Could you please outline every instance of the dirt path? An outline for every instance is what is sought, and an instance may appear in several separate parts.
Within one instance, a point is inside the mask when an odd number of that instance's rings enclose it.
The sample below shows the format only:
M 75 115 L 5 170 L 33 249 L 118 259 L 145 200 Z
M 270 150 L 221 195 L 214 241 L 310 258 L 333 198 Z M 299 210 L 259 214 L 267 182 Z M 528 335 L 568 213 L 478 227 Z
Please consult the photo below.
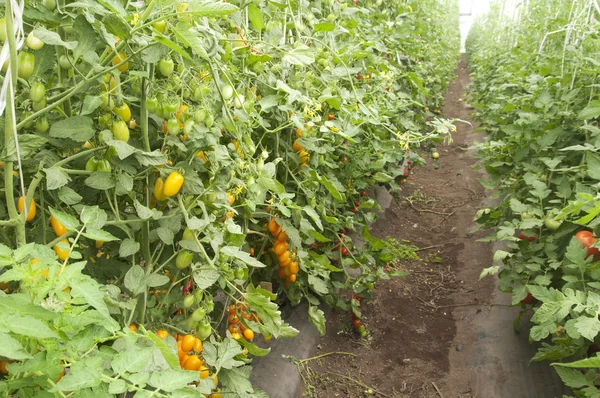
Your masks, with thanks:
M 364 324 L 374 332 L 367 343 L 358 339 L 349 327 L 349 313 L 337 313 L 329 317 L 327 337 L 320 339 L 316 355 L 324 354 L 329 356 L 310 362 L 310 371 L 304 374 L 313 396 L 321 398 L 377 396 L 400 398 L 434 397 L 439 398 L 519 398 L 559 396 L 556 386 L 560 385 L 546 363 L 528 368 L 533 349 L 528 345 L 527 338 L 513 333 L 512 322 L 517 312 L 507 306 L 508 295 L 496 294 L 496 280 L 489 278 L 479 281 L 480 270 L 492 264 L 492 245 L 478 242 L 486 233 L 470 233 L 476 211 L 490 201 L 478 180 L 484 176 L 473 168 L 477 161 L 469 147 L 479 137 L 473 133 L 474 126 L 458 122 L 451 145 L 439 146 L 441 168 L 435 171 L 432 164 L 425 169 L 415 169 L 415 178 L 404 185 L 400 196 L 373 227 L 373 234 L 381 238 L 392 237 L 401 242 L 405 240 L 421 248 L 435 246 L 418 252 L 421 260 L 403 261 L 402 266 L 411 274 L 407 277 L 378 284 L 373 300 L 363 304 Z M 470 79 L 463 59 L 457 71 L 458 78 L 451 86 L 446 97 L 445 117 L 470 120 L 470 110 L 463 100 Z M 351 352 L 354 356 L 340 354 L 327 355 L 332 352 Z

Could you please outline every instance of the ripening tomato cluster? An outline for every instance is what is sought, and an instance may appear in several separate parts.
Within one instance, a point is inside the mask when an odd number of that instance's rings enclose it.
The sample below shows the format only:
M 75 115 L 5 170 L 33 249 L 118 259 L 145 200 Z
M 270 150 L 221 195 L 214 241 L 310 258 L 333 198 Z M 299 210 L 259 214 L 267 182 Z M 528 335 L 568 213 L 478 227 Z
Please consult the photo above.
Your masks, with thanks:
M 275 219 L 271 219 L 268 225 L 268 230 L 275 239 L 273 250 L 278 259 L 279 265 L 278 277 L 284 281 L 287 288 L 290 282 L 295 284 L 299 270 L 299 264 L 296 260 L 296 254 L 295 250 L 291 252 L 289 250 L 288 235 L 279 225 Z
M 369 334 L 368 333 L 364 325 L 362 325 L 361 320 L 358 318 L 353 310 L 350 310 L 352 323 L 353 328 L 358 332 L 361 337 L 365 337 Z M 360 296 L 355 294 L 354 296 L 353 294 L 353 300 L 356 301 L 356 305 L 357 310 L 360 310 L 360 306 L 363 300 Z
M 157 178 L 154 186 L 153 199 L 160 201 L 164 201 L 171 197 L 176 195 L 180 190 L 183 185 L 185 179 L 183 175 L 175 171 L 170 173 L 164 183 L 161 177 Z
M 241 302 L 236 305 L 231 304 L 228 308 L 229 312 L 228 321 L 228 329 L 231 334 L 233 339 L 240 340 L 242 337 L 251 342 L 254 338 L 254 331 L 243 324 L 247 321 L 261 322 L 260 321 L 259 317 L 254 313 L 245 305 Z M 247 355 L 248 351 L 244 348 L 244 354 Z
M 302 136 L 302 129 L 298 128 L 296 132 L 296 138 L 293 144 L 293 149 L 298 155 L 300 159 L 300 168 L 301 168 L 307 164 L 310 160 L 310 153 L 306 151 L 302 145 L 298 143 L 299 140 Z M 309 130 L 310 130 L 310 126 L 308 125 L 305 127 Z
M 219 382 L 217 374 L 213 374 L 201 358 L 203 346 L 202 340 L 190 334 L 183 336 L 178 334 L 173 336 L 177 339 L 178 356 L 182 369 L 190 371 L 198 371 L 201 379 L 212 377 L 214 381 L 216 391 L 209 396 L 212 398 L 218 398 L 221 396 L 220 389 L 217 389 Z M 168 332 L 159 329 L 156 334 L 162 339 L 168 337 Z

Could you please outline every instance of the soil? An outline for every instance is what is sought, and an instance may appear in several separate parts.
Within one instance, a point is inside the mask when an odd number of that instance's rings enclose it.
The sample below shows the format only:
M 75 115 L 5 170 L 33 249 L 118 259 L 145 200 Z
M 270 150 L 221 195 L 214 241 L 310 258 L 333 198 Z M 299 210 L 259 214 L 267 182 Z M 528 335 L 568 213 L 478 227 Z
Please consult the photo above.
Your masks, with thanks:
M 372 332 L 368 339 L 360 339 L 350 327 L 350 314 L 337 312 L 329 315 L 327 335 L 319 340 L 315 356 L 321 357 L 307 362 L 303 372 L 305 387 L 296 396 L 309 393 L 318 398 L 379 396 L 396 398 L 443 397 L 526 397 L 520 393 L 478 395 L 479 381 L 473 374 L 481 364 L 475 360 L 468 364 L 476 345 L 477 329 L 473 324 L 485 322 L 493 306 L 502 304 L 495 303 L 496 280 L 489 277 L 479 281 L 481 270 L 493 263 L 493 248 L 490 244 L 477 242 L 486 232 L 471 233 L 476 212 L 490 203 L 492 192 L 486 191 L 477 180 L 485 176 L 475 168 L 477 160 L 469 148 L 478 137 L 470 114 L 472 110 L 465 102 L 469 78 L 464 58 L 457 69 L 457 79 L 448 89 L 443 117 L 472 122 L 456 122 L 457 131 L 452 134 L 453 142 L 438 146 L 440 168 L 435 170 L 432 162 L 425 168 L 416 168 L 393 203 L 372 227 L 373 235 L 383 238 L 392 237 L 401 242 L 405 240 L 418 247 L 420 260 L 401 261 L 402 268 L 409 272 L 408 276 L 378 283 L 372 299 L 362 304 L 363 323 Z M 500 383 L 506 384 L 507 375 L 502 372 L 502 364 L 495 364 L 487 370 Z M 512 323 L 490 327 L 508 329 L 512 334 Z M 477 359 L 485 361 L 485 353 Z M 489 359 L 493 362 L 496 357 L 491 355 Z

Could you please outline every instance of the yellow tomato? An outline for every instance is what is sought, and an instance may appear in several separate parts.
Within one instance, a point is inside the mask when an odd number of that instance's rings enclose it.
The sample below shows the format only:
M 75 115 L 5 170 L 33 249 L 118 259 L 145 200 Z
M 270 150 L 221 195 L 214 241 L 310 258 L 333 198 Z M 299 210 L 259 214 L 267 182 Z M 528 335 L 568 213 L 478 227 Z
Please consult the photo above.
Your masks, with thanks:
M 36 214 L 36 204 L 34 199 L 32 197 L 31 201 L 27 214 L 27 216 L 26 221 L 30 221 L 34 219 Z M 22 214 L 24 210 L 25 206 L 25 196 L 21 196 L 18 200 L 18 210 L 20 214 Z

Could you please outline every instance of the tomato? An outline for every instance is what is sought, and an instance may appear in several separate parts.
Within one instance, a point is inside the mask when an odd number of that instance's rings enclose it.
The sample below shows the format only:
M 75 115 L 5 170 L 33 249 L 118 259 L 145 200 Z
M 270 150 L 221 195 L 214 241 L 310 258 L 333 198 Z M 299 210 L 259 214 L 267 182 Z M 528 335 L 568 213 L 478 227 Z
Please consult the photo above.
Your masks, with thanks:
M 180 190 L 184 182 L 184 176 L 177 172 L 172 172 L 167 178 L 164 184 L 163 192 L 165 196 L 170 197 L 176 195 Z
M 248 276 L 246 268 L 238 267 L 240 268 L 236 268 L 235 273 L 235 279 L 240 280 L 246 280 Z
M 152 98 L 148 98 L 146 101 L 146 108 L 148 112 L 153 113 L 157 110 L 158 104 L 158 99 L 154 97 Z
M 358 329 L 361 325 L 361 323 L 359 319 L 354 319 L 352 324 L 355 329 Z
M 32 198 L 31 197 L 31 202 L 28 209 L 27 214 L 26 221 L 31 221 L 35 218 L 37 207 L 34 199 Z M 25 201 L 26 197 L 25 196 L 21 196 L 18 200 L 18 211 L 21 215 L 24 211 L 25 205 Z
M 221 89 L 222 95 L 224 100 L 228 101 L 229 100 L 233 97 L 234 93 L 234 88 L 230 85 L 224 85 Z
M 43 4 L 48 10 L 53 11 L 56 7 L 56 0 L 43 0 Z
M 185 296 L 183 303 L 185 308 L 189 308 L 193 306 L 196 302 L 194 295 L 188 294 L 189 295 Z
M 293 148 L 294 152 L 299 152 L 303 150 L 304 148 L 305 147 L 298 143 L 298 139 L 296 139 L 293 144 Z
M 64 54 L 60 56 L 58 61 L 61 68 L 67 70 L 72 68 L 72 61 L 70 57 Z
M 195 121 L 193 120 L 187 120 L 184 124 L 183 131 L 184 135 L 188 135 L 191 134 L 195 125 Z
M 433 152 L 432 154 L 432 158 L 434 159 L 438 159 L 440 156 L 441 155 L 437 152 Z
M 179 252 L 176 258 L 176 267 L 180 270 L 182 270 L 190 266 L 193 260 L 194 254 L 194 253 L 188 250 L 181 250 L 183 251 Z
M 138 331 L 138 329 L 136 325 L 135 324 L 134 324 L 127 325 L 129 326 L 127 327 L 135 333 L 139 332 Z
M 114 135 L 115 139 L 126 142 L 130 141 L 129 140 L 130 134 L 129 129 L 126 123 L 126 122 L 121 120 L 121 121 L 114 122 L 112 126 L 112 134 Z
M 67 238 L 60 240 L 60 244 L 67 248 L 66 249 L 59 246 L 60 245 L 55 245 L 53 248 L 57 256 L 61 261 L 65 261 L 67 259 L 70 249 L 70 244 Z
M 201 339 L 197 338 L 193 348 L 194 351 L 198 353 L 201 353 L 203 349 L 203 343 Z
M 167 122 L 167 130 L 170 134 L 174 135 L 178 135 L 180 132 L 180 125 L 177 119 L 175 118 L 169 118 Z
M 292 261 L 291 263 L 290 261 L 289 267 L 290 273 L 296 275 L 294 274 L 298 274 L 299 270 L 299 266 L 298 262 Z
M 37 102 L 33 102 L 32 105 L 33 110 L 37 112 L 45 108 L 47 104 L 46 98 L 44 97 L 41 101 Z
M 201 123 L 205 121 L 208 115 L 205 109 L 199 109 L 194 112 L 194 119 L 197 123 Z
M 25 79 L 31 77 L 34 71 L 35 62 L 35 58 L 34 54 L 23 51 L 18 54 L 18 77 Z
M 155 182 L 153 194 L 155 199 L 162 201 L 167 200 L 167 196 L 164 195 L 164 190 L 163 192 L 164 187 L 164 183 L 162 179 L 162 178 L 159 177 Z
M 102 172 L 110 172 L 112 171 L 112 167 L 109 161 L 105 159 L 104 159 L 97 161 L 97 169 L 95 170 Z
M 188 334 L 183 338 L 181 347 L 183 352 L 188 352 L 192 350 L 195 344 L 197 339 L 195 336 Z
M 201 323 L 197 326 L 196 331 L 197 336 L 202 340 L 206 340 L 212 333 L 212 329 L 209 322 L 207 320 L 205 323 Z
M 533 296 L 531 293 L 528 293 L 526 297 L 522 300 L 521 301 L 522 304 L 533 304 L 537 301 Z
M 328 118 L 329 121 L 333 121 L 335 118 L 336 117 L 332 114 L 328 114 L 327 118 Z
M 32 86 L 30 90 L 30 99 L 35 102 L 38 102 L 45 98 L 46 90 L 44 84 L 40 82 L 35 82 Z
M 209 114 L 204 122 L 205 126 L 209 128 L 213 126 L 214 122 L 215 121 L 214 116 Z
M 89 171 L 96 171 L 98 166 L 98 160 L 93 156 L 87 161 L 86 166 L 86 170 Z
M 156 332 L 157 336 L 161 339 L 167 338 L 169 335 L 169 333 L 165 330 L 157 330 Z
M 194 240 L 195 236 L 196 236 L 194 232 L 188 228 L 185 228 L 184 232 L 183 233 L 183 240 Z M 200 290 L 199 290 L 200 292 L 202 291 Z
M 285 231 L 281 231 L 277 237 L 277 241 L 282 242 L 287 241 L 288 239 L 288 235 Z
M 120 65 L 116 68 L 122 73 L 125 73 L 128 69 L 129 64 L 126 62 L 122 64 L 120 63 L 127 59 L 127 56 L 125 52 L 121 52 L 119 53 L 113 57 L 112 62 L 113 66 L 115 66 Z
M 46 116 L 42 116 L 36 120 L 36 131 L 39 133 L 44 133 L 49 130 L 49 125 L 48 120 Z
M 278 236 L 281 231 L 281 225 L 280 227 L 275 219 L 271 219 L 269 222 L 268 227 L 268 229 L 272 236 Z
M 206 315 L 206 309 L 201 307 L 199 307 L 192 313 L 191 317 L 197 322 L 203 320 Z
M 536 240 L 537 236 L 538 235 L 530 236 L 525 235 L 525 233 L 521 231 L 519 234 L 518 238 L 522 240 L 527 240 L 530 242 L 532 242 Z
M 153 25 L 154 28 L 161 33 L 164 33 L 166 29 L 167 24 L 166 20 L 162 20 L 155 22 Z
M 591 246 L 596 242 L 596 238 L 594 238 L 592 232 L 588 231 L 579 231 L 575 236 L 584 247 L 587 248 L 587 257 L 592 256 L 595 261 L 600 259 L 600 249 Z
M 191 355 L 183 364 L 183 368 L 186 370 L 195 371 L 199 371 L 201 366 L 202 366 L 203 362 L 197 355 Z M 182 346 L 183 348 L 183 344 L 182 342 Z
M 310 159 L 310 155 L 307 151 L 303 150 L 302 150 L 298 152 L 298 155 L 302 164 L 307 164 Z
M 3 42 L 5 42 L 7 37 L 6 24 L 6 20 L 5 18 L 1 18 L 0 21 L 0 40 Z
M 173 73 L 174 69 L 174 63 L 172 59 L 168 58 L 162 58 L 159 63 L 159 71 L 162 76 L 167 77 L 171 75 Z
M 551 231 L 556 231 L 562 225 L 562 221 L 561 220 L 557 220 L 553 218 L 546 218 L 545 221 L 545 226 Z
M 169 101 L 171 102 L 166 102 L 164 105 L 164 110 L 167 114 L 172 115 L 176 113 L 179 109 L 180 106 L 179 101 Z
M 205 366 L 201 366 L 199 373 L 201 379 L 205 379 L 209 377 L 210 373 L 209 369 Z
M 50 222 L 53 229 L 56 235 L 60 237 L 69 231 L 62 223 L 52 216 L 50 218 Z
M 249 329 L 245 329 L 247 330 L 244 330 L 243 335 L 246 340 L 253 340 L 254 338 L 254 334 L 253 330 Z
M 245 97 L 242 95 L 236 95 L 234 99 L 234 107 L 237 109 L 241 109 L 244 105 L 245 101 Z
M 274 251 L 277 256 L 279 256 L 285 252 L 286 252 L 289 247 L 289 244 L 286 242 L 277 242 L 274 247 Z
M 131 118 L 131 111 L 129 107 L 126 103 L 121 104 L 123 105 L 117 106 L 112 110 L 125 122 L 128 122 Z
M 285 252 L 284 252 L 280 255 L 278 257 L 279 262 L 283 264 L 289 261 L 290 259 L 290 252 L 286 250 Z
M 31 32 L 30 32 L 26 39 L 26 43 L 27 47 L 33 50 L 39 50 L 44 46 L 44 42 L 42 41 L 34 35 L 33 31 Z
M 200 100 L 206 97 L 210 92 L 210 88 L 208 85 L 203 83 L 204 84 L 199 85 L 194 91 L 194 97 L 196 100 Z

